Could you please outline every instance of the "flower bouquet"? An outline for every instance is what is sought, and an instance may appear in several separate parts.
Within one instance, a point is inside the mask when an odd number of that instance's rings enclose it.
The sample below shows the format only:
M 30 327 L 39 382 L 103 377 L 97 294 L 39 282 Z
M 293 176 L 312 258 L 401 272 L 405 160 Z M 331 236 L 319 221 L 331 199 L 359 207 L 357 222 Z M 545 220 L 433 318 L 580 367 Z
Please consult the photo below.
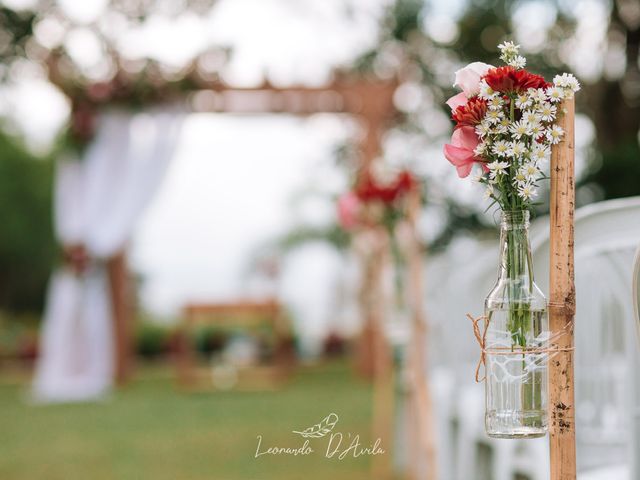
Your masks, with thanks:
M 417 181 L 409 170 L 402 170 L 391 178 L 381 179 L 372 172 L 365 173 L 352 191 L 343 194 L 338 200 L 338 217 L 340 224 L 345 230 L 350 231 L 362 226 L 368 226 L 383 225 L 390 233 L 394 230 L 396 223 L 403 217 L 404 202 L 408 193 L 416 187 Z
M 369 245 L 367 249 L 373 263 L 381 262 L 386 255 L 381 255 L 381 250 L 385 252 L 390 251 L 393 264 L 393 300 L 394 314 L 403 311 L 405 307 L 403 281 L 405 262 L 397 237 L 397 225 L 406 218 L 407 210 L 407 202 L 409 194 L 417 188 L 419 182 L 409 170 L 403 170 L 385 175 L 377 174 L 372 170 L 365 173 L 350 192 L 343 194 L 338 200 L 338 219 L 342 228 L 348 232 L 366 229 L 373 234 L 370 238 L 376 238 L 376 246 Z
M 502 211 L 499 273 L 497 282 L 485 301 L 485 331 L 480 335 L 486 367 L 486 430 L 490 436 L 502 438 L 524 438 L 545 435 L 547 428 L 547 376 L 545 347 L 548 339 L 547 301 L 535 283 L 529 240 L 529 216 L 541 180 L 545 179 L 544 167 L 551 154 L 551 148 L 563 140 L 564 131 L 556 122 L 563 113 L 563 100 L 572 98 L 581 86 L 571 74 L 556 75 L 552 83 L 524 69 L 527 60 L 519 54 L 519 46 L 509 41 L 498 46 L 506 66 L 496 67 L 476 61 L 456 73 L 455 85 L 463 91 L 448 100 L 455 126 L 451 143 L 444 146 L 444 155 L 456 169 L 459 177 L 468 177 L 475 168 L 474 180 L 485 187 L 485 197 Z

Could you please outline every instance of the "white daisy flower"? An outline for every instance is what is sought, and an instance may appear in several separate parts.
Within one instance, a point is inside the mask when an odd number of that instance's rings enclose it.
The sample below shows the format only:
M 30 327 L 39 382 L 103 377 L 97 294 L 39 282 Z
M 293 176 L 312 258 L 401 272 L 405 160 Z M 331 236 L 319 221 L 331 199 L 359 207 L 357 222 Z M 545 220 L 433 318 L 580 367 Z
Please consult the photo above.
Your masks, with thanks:
M 568 76 L 569 78 L 567 82 L 568 86 L 567 88 L 568 88 L 574 93 L 575 93 L 581 89 L 580 83 L 579 82 L 573 75 L 569 74 Z
M 493 197 L 494 195 L 494 189 L 492 184 L 487 184 L 487 186 L 484 192 L 484 199 L 487 200 Z
M 553 84 L 556 86 L 564 88 L 567 87 L 567 82 L 568 78 L 566 73 L 556 75 L 553 80 Z
M 540 171 L 533 161 L 522 166 L 521 169 L 527 179 L 527 180 L 532 181 L 539 175 Z
M 504 112 L 501 110 L 488 110 L 485 115 L 485 119 L 488 123 L 492 124 L 496 124 L 497 123 L 504 118 Z
M 526 184 L 527 182 L 527 178 L 525 174 L 522 170 L 523 169 L 519 169 L 514 177 L 514 186 L 519 187 Z
M 547 122 L 553 121 L 556 117 L 557 107 L 548 102 L 540 104 L 538 108 L 538 112 L 541 116 L 541 120 Z
M 539 103 L 546 102 L 547 99 L 545 90 L 541 88 L 537 89 L 531 88 L 529 89 L 528 90 L 528 94 L 532 99 L 534 102 Z
M 498 134 L 503 134 L 508 132 L 508 129 L 511 123 L 508 118 L 503 118 L 500 122 L 495 125 L 493 129 L 493 133 Z
M 502 60 L 509 65 L 518 68 L 522 68 L 526 64 L 526 60 L 522 56 L 518 55 L 520 47 L 512 42 L 506 41 L 499 45 L 498 47 L 501 53 L 500 58 Z
M 553 125 L 551 129 L 547 130 L 546 135 L 548 141 L 552 144 L 557 144 L 561 141 L 564 134 L 564 133 L 563 129 L 559 126 L 557 125 Z
M 522 114 L 521 120 L 525 122 L 531 126 L 538 123 L 542 120 L 541 114 L 539 113 L 534 110 L 525 110 Z
M 520 158 L 528 153 L 525 145 L 524 142 L 519 142 L 515 141 L 510 143 L 509 150 L 509 155 L 514 157 L 516 158 Z
M 504 41 L 504 42 L 498 45 L 498 48 L 503 55 L 507 54 L 510 55 L 517 55 L 519 52 L 520 45 L 516 45 L 513 41 Z
M 474 151 L 474 155 L 480 157 L 484 156 L 486 153 L 487 147 L 485 143 L 481 142 L 475 147 Z
M 522 110 L 532 105 L 533 101 L 533 99 L 526 93 L 521 93 L 516 97 L 515 104 L 516 107 Z
M 545 130 L 543 126 L 538 122 L 531 124 L 529 124 L 529 135 L 533 138 L 535 139 L 545 134 Z
M 565 96 L 565 92 L 564 89 L 555 86 L 553 87 L 549 87 L 546 91 L 547 96 L 550 102 L 556 103 L 561 101 Z
M 563 74 L 554 76 L 553 82 L 556 87 L 560 87 L 564 89 L 568 89 L 574 93 L 580 90 L 580 85 L 577 79 L 571 74 L 563 73 Z
M 487 168 L 490 170 L 489 175 L 491 179 L 495 179 L 499 176 L 505 174 L 508 167 L 510 163 L 503 161 L 495 161 L 487 164 Z
M 509 150 L 509 145 L 506 141 L 500 140 L 496 142 L 495 142 L 491 150 L 492 153 L 500 157 L 504 157 L 508 154 Z M 492 162 L 495 163 L 497 162 Z
M 545 145 L 537 145 L 532 149 L 531 156 L 532 161 L 537 162 L 546 162 L 549 158 L 551 153 L 549 147 Z
M 529 184 L 524 184 L 518 187 L 518 195 L 524 200 L 529 200 L 534 197 L 537 193 L 537 192 L 534 186 Z
M 475 131 L 477 135 L 481 138 L 485 137 L 491 133 L 491 125 L 487 122 L 483 121 L 475 127 Z
M 483 80 L 480 83 L 480 88 L 479 97 L 486 100 L 489 100 L 498 95 L 498 93 L 493 90 L 486 82 L 487 81 Z
M 487 101 L 488 107 L 491 109 L 500 109 L 502 108 L 504 104 L 504 100 L 498 95 L 493 97 Z
M 484 174 L 482 170 L 478 171 L 471 176 L 471 181 L 475 183 L 479 183 L 483 180 L 484 176 Z
M 529 124 L 525 121 L 521 120 L 515 122 L 510 125 L 509 130 L 515 139 L 519 139 L 523 136 L 527 135 L 529 131 Z
M 578 81 L 574 76 L 570 74 L 565 73 L 561 75 L 557 75 L 554 79 L 554 85 L 562 90 L 565 98 L 573 98 L 574 93 L 580 90 L 580 85 Z
M 521 69 L 525 67 L 526 65 L 526 58 L 520 55 L 517 55 L 509 60 L 507 63 L 511 66 L 517 69 Z

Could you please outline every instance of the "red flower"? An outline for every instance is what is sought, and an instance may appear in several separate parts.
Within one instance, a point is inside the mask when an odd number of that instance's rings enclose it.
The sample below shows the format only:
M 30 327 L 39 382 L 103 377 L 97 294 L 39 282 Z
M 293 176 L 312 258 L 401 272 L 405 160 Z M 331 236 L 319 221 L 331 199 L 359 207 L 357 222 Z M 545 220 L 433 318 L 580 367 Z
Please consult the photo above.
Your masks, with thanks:
M 373 177 L 370 173 L 367 173 L 356 187 L 355 192 L 356 196 L 363 202 L 376 201 L 380 201 L 386 204 L 391 204 L 398 198 L 414 188 L 416 181 L 409 171 L 403 170 L 396 178 L 394 182 L 388 185 L 380 185 Z
M 518 92 L 525 91 L 530 88 L 546 88 L 552 85 L 542 77 L 531 73 L 523 69 L 518 70 L 510 66 L 505 66 L 492 69 L 483 77 L 486 82 L 494 91 L 507 93 L 510 92 Z
M 484 117 L 487 109 L 487 105 L 486 101 L 478 97 L 473 97 L 464 105 L 459 106 L 453 111 L 452 118 L 457 124 L 455 128 L 459 128 L 465 126 L 470 126 L 474 127 L 480 123 Z

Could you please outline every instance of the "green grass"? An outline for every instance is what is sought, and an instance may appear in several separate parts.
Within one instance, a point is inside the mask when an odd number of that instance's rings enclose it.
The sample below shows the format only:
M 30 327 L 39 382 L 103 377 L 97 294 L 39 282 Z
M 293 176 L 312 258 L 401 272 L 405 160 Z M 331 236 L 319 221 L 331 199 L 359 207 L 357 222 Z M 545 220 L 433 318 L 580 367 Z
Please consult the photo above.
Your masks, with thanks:
M 201 394 L 188 394 L 177 391 L 167 373 L 143 369 L 128 387 L 117 392 L 107 402 L 96 404 L 33 406 L 24 402 L 26 386 L 23 382 L 0 381 L 0 480 L 196 480 L 297 480 L 306 479 L 357 480 L 370 478 L 370 457 L 348 458 L 341 460 L 325 458 L 326 438 L 310 440 L 315 453 L 302 457 L 279 455 L 254 458 L 258 435 L 263 435 L 263 451 L 267 446 L 300 447 L 302 438 L 290 432 L 316 423 L 333 411 L 341 417 L 335 430 L 360 434 L 364 444 L 370 443 L 371 393 L 369 385 L 356 379 L 345 365 L 333 364 L 324 367 L 300 370 L 289 385 L 277 392 L 220 392 Z

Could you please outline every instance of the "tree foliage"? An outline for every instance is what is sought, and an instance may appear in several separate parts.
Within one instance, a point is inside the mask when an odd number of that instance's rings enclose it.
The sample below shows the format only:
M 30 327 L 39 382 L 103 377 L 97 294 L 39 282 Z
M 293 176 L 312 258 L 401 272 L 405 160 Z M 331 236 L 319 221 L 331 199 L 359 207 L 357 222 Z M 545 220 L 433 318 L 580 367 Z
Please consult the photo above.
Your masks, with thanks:
M 33 157 L 18 142 L 4 134 L 0 135 L 0 309 L 16 313 L 29 312 L 37 312 L 41 309 L 45 295 L 45 289 L 56 251 L 51 224 L 51 191 L 53 166 L 51 161 Z

